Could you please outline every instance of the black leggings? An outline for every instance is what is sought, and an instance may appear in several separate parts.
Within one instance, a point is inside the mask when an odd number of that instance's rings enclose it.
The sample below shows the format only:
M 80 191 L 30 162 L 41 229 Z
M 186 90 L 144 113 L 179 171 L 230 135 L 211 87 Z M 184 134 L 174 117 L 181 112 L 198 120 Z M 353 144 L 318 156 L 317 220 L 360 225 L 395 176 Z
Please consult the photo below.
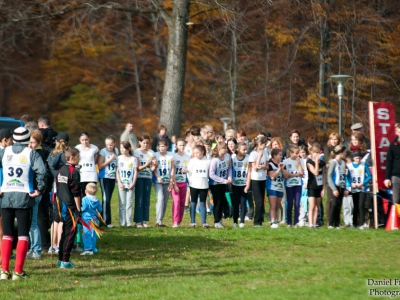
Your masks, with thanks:
M 332 198 L 327 200 L 331 201 L 330 202 L 329 221 L 329 225 L 335 227 L 339 227 L 340 225 L 340 214 L 345 190 L 344 188 L 336 187 L 339 192 L 339 197 L 335 197 L 332 193 Z
M 30 226 L 31 228 L 32 214 L 32 209 L 30 208 L 21 209 L 7 208 L 2 208 L 1 210 L 3 226 L 3 235 L 14 236 L 14 221 L 17 217 L 18 227 L 18 236 L 29 236 Z
M 234 223 L 237 223 L 239 215 L 239 206 L 241 206 L 240 223 L 244 223 L 245 216 L 246 212 L 246 203 L 248 195 L 248 194 L 244 192 L 244 190 L 245 186 L 238 186 L 232 185 L 233 199 L 232 198 L 233 214 L 233 219 Z
M 226 202 L 225 197 L 226 185 L 224 184 L 219 184 L 217 185 L 210 185 L 210 189 L 212 193 L 214 202 L 214 223 L 218 223 L 222 220 L 222 216 L 225 200 Z
M 255 206 L 254 225 L 261 225 L 264 221 L 264 215 L 265 209 L 264 205 L 265 191 L 265 186 L 266 180 L 251 180 L 251 185 Z
M 362 192 L 358 192 L 360 193 L 352 193 L 353 203 L 354 203 L 353 218 L 353 225 L 357 227 L 357 223 L 358 217 L 360 221 L 358 226 L 362 226 L 365 222 L 365 208 L 366 202 L 371 195 L 368 193 Z
M 111 200 L 115 185 L 116 179 L 102 178 L 100 179 L 99 179 L 102 192 L 102 201 L 103 199 L 102 208 L 102 215 L 104 220 L 107 225 L 111 225 Z
M 65 218 L 63 218 L 63 226 L 62 230 L 63 230 L 61 238 L 59 245 L 59 260 L 64 262 L 68 262 L 70 257 L 71 252 L 73 247 L 76 235 L 76 226 L 75 228 L 73 227 L 74 223 L 72 219 L 71 215 L 67 207 L 67 210 Z M 73 212 L 75 211 L 70 210 Z

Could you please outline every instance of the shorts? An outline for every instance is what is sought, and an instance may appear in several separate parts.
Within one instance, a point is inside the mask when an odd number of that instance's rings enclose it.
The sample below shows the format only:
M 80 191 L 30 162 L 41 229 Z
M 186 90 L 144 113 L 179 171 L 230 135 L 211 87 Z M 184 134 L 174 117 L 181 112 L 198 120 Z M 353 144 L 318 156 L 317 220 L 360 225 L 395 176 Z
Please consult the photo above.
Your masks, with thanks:
M 308 189 L 308 197 L 318 198 L 322 198 L 321 197 L 322 188 L 318 188 L 320 189 Z
M 278 198 L 282 198 L 283 196 L 283 192 L 276 191 L 274 190 L 269 190 L 268 188 L 267 192 L 267 196 L 277 196 Z
M 62 210 L 62 202 L 57 198 L 53 200 L 55 201 L 53 202 L 51 202 L 51 211 L 50 218 L 53 222 L 57 222 L 58 223 L 62 222 L 62 218 L 61 214 Z

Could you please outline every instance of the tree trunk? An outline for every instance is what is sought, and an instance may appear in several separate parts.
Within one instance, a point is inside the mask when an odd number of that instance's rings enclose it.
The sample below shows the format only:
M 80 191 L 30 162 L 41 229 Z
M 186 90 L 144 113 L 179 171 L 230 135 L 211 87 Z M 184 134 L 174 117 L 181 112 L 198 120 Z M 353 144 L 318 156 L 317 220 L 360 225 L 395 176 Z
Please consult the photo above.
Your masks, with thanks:
M 142 123 L 143 119 L 143 115 L 142 102 L 140 87 L 140 78 L 135 50 L 135 43 L 133 33 L 132 24 L 131 13 L 127 12 L 126 15 L 129 23 L 128 30 L 129 40 L 131 45 L 131 49 L 132 61 L 134 69 L 134 77 L 136 88 L 137 104 L 140 121 Z
M 236 23 L 237 21 L 235 16 L 234 16 L 232 28 L 232 37 L 231 46 L 232 50 L 229 74 L 230 84 L 231 89 L 230 94 L 230 102 L 232 117 L 232 121 L 234 128 L 237 128 L 236 119 L 236 112 L 235 107 L 236 101 L 237 79 L 237 35 L 236 28 L 237 24 Z
M 190 0 L 174 0 L 174 4 L 171 17 L 167 22 L 169 32 L 167 65 L 165 75 L 165 80 L 161 108 L 160 121 L 159 123 L 166 126 L 170 136 L 180 134 L 181 112 L 184 89 L 184 85 L 186 66 L 187 36 L 188 27 L 187 26 Z

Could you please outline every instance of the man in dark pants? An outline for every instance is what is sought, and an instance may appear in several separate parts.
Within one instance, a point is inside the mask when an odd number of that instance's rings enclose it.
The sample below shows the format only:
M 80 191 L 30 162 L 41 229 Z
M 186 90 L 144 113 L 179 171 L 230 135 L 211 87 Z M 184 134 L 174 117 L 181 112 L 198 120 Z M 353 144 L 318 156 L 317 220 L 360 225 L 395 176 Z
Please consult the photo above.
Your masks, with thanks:
M 44 192 L 41 200 L 38 207 L 38 214 L 37 218 L 38 226 L 40 231 L 42 243 L 42 250 L 47 251 L 50 247 L 50 235 L 49 231 L 50 227 L 50 220 L 49 215 L 50 211 L 51 195 L 52 188 L 53 186 L 54 178 L 48 167 L 47 159 L 52 150 L 54 149 L 57 132 L 51 128 L 50 117 L 43 115 L 38 120 L 38 125 L 39 129 L 42 133 L 43 137 L 41 154 L 46 167 L 47 173 L 47 181 L 46 188 Z
M 394 204 L 400 204 L 400 123 L 395 124 L 395 130 L 396 136 L 395 140 L 390 143 L 386 159 L 386 173 L 385 177 L 384 184 L 388 189 L 392 188 L 393 196 L 392 194 Z

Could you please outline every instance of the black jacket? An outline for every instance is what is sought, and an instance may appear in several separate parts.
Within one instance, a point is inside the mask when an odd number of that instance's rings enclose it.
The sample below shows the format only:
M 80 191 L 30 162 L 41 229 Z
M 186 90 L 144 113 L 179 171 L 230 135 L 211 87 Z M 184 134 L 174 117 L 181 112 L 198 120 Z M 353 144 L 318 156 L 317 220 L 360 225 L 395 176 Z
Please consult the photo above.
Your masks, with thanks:
M 74 197 L 81 197 L 80 180 L 80 175 L 73 165 L 68 164 L 63 166 L 62 166 L 58 173 L 56 180 L 57 186 L 57 195 L 58 199 L 62 201 L 66 206 L 72 209 L 77 209 Z
M 392 176 L 395 176 L 400 177 L 400 143 L 398 138 L 397 138 L 391 143 L 390 143 L 386 159 L 386 174 L 385 179 L 391 179 Z

